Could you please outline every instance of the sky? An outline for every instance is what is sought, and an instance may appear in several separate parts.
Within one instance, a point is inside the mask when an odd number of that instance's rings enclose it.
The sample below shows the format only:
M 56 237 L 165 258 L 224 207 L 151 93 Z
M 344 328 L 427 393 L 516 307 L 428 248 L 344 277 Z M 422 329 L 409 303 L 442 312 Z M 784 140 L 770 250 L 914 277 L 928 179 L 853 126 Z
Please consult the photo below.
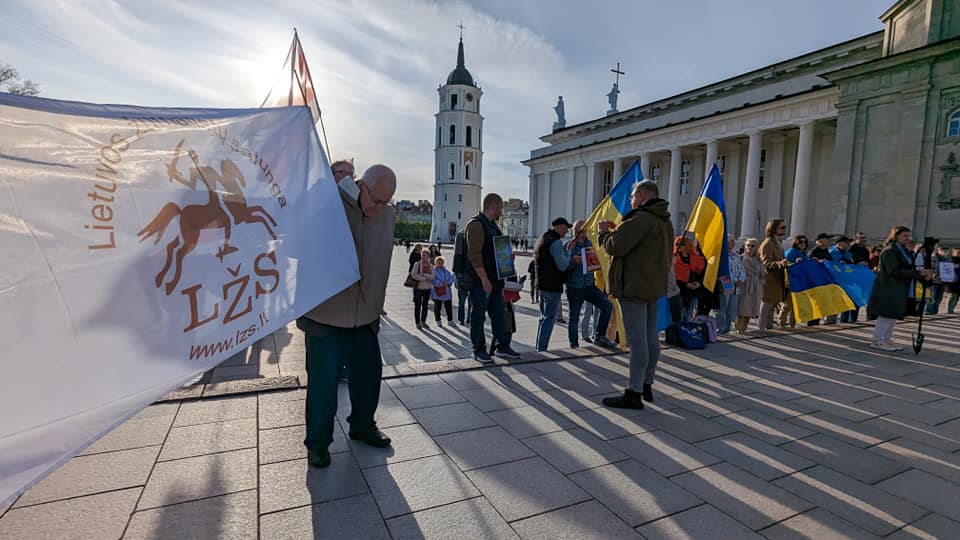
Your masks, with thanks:
M 436 90 L 455 66 L 459 27 L 462 21 L 467 66 L 482 89 L 481 113 L 484 117 L 483 189 L 526 200 L 528 193 L 528 169 L 521 163 L 551 130 L 557 96 L 563 95 L 568 126 L 603 116 L 613 79 L 610 69 L 619 61 L 626 74 L 621 80 L 620 111 L 882 29 L 879 17 L 895 0 L 593 0 L 506 0 L 442 1 L 414 0 L 250 0 L 218 1 L 0 0 L 5 19 L 0 31 L 0 63 L 11 63 L 25 77 L 40 83 L 43 97 L 99 103 L 120 103 L 146 106 L 255 107 L 261 103 L 281 69 L 296 26 L 304 47 L 318 94 L 332 159 L 353 158 L 359 170 L 377 162 L 389 165 L 398 173 L 397 199 L 433 199 Z

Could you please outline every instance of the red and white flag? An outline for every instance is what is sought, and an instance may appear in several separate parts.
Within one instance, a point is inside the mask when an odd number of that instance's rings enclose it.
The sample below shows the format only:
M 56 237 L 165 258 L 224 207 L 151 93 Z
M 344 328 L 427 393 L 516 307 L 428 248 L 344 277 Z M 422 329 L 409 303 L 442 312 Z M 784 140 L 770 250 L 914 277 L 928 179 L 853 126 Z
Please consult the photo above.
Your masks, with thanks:
M 270 91 L 260 107 L 306 106 L 310 109 L 314 124 L 320 119 L 320 110 L 309 68 L 302 45 L 295 30 L 293 41 L 282 69 L 280 78 Z

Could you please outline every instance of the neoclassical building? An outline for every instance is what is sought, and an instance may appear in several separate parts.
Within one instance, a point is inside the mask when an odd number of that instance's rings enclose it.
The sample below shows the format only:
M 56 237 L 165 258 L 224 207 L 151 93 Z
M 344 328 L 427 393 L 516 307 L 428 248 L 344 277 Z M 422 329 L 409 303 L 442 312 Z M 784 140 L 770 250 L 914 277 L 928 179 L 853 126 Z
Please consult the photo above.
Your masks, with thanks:
M 645 177 L 659 183 L 662 196 L 670 201 L 675 227 L 682 227 L 702 186 L 709 164 L 717 163 L 723 175 L 729 231 L 743 237 L 761 235 L 769 217 L 784 217 L 792 234 L 866 232 L 872 239 L 882 239 L 894 224 L 911 226 L 915 237 L 930 235 L 960 241 L 960 167 L 954 155 L 960 152 L 960 3 L 956 0 L 900 0 L 881 16 L 886 29 L 665 99 L 554 131 L 540 138 L 548 145 L 534 150 L 524 164 L 529 167 L 530 237 L 541 234 L 554 217 L 586 218 L 632 161 L 639 160 Z

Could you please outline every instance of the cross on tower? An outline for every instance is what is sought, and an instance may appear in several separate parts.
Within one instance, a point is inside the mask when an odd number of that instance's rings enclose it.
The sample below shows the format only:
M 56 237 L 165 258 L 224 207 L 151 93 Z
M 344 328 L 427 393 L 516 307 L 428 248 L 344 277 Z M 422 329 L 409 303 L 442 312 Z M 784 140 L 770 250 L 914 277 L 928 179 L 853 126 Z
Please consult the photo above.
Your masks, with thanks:
M 620 62 L 617 62 L 616 68 L 609 70 L 612 72 L 616 74 L 615 85 L 618 86 L 619 80 L 620 75 L 625 75 L 625 72 L 621 71 L 620 68 Z
M 462 19 L 460 23 L 458 26 L 460 30 L 460 38 L 462 41 L 463 32 L 464 28 L 465 28 L 462 23 Z

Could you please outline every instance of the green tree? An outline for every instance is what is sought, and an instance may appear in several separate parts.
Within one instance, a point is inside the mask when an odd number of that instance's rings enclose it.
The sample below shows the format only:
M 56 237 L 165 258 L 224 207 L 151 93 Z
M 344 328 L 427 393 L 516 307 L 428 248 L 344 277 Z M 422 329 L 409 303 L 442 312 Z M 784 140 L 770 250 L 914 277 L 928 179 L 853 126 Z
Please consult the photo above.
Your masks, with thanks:
M 0 63 L 0 91 L 8 92 L 12 94 L 34 96 L 40 94 L 40 88 L 38 84 L 29 79 L 21 80 L 19 72 L 11 65 L 4 63 Z
M 406 240 L 417 241 L 428 239 L 430 234 L 431 227 L 431 223 L 399 221 L 395 221 L 395 237 Z

